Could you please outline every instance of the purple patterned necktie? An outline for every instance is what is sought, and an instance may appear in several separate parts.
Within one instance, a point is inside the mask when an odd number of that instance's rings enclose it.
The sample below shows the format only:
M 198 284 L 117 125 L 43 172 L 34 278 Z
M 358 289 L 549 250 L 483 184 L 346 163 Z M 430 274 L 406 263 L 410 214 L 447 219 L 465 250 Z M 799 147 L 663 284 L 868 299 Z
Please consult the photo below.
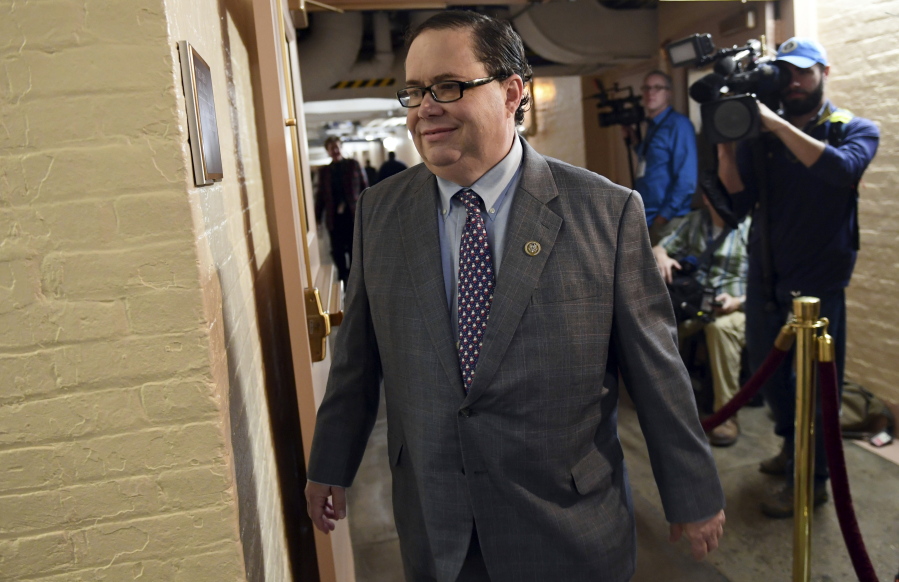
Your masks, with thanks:
M 458 296 L 459 360 L 466 394 L 472 383 L 488 319 L 495 283 L 492 258 L 484 220 L 480 210 L 481 198 L 471 190 L 463 189 L 455 195 L 467 209 L 467 217 L 462 234 L 459 257 Z

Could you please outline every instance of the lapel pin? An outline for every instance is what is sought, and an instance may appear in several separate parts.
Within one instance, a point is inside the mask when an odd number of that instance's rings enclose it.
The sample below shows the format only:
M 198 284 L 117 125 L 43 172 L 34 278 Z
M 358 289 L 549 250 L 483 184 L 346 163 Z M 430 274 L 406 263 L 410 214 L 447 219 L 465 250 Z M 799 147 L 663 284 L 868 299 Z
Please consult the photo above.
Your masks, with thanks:
M 535 256 L 539 254 L 541 250 L 541 246 L 538 242 L 534 241 L 530 241 L 525 244 L 524 249 L 526 253 L 530 256 Z

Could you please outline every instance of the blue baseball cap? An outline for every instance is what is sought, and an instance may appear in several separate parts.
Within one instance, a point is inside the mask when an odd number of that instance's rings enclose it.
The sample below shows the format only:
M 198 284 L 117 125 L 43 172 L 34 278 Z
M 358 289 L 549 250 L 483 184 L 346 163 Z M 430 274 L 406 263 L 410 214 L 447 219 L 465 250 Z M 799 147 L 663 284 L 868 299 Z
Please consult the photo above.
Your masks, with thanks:
M 812 67 L 815 63 L 819 63 L 824 66 L 828 66 L 826 51 L 820 43 L 810 39 L 798 37 L 793 37 L 784 42 L 780 47 L 777 53 L 776 60 L 790 63 L 800 68 L 804 69 Z

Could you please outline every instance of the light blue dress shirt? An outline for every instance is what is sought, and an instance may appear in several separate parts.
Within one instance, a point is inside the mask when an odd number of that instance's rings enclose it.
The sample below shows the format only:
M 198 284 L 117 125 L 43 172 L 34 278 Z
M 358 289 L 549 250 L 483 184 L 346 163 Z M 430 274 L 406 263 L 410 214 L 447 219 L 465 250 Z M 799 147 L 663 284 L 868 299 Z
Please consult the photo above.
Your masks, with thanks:
M 482 210 L 486 227 L 496 281 L 499 277 L 506 232 L 512 200 L 520 178 L 523 155 L 523 148 L 517 135 L 510 151 L 503 159 L 469 187 L 482 198 L 486 210 Z M 452 197 L 464 187 L 437 176 L 440 203 L 438 210 L 438 222 L 441 250 L 441 258 L 444 276 L 447 301 L 455 335 L 458 336 L 458 305 L 457 301 L 459 256 L 462 233 L 468 213 L 461 202 Z

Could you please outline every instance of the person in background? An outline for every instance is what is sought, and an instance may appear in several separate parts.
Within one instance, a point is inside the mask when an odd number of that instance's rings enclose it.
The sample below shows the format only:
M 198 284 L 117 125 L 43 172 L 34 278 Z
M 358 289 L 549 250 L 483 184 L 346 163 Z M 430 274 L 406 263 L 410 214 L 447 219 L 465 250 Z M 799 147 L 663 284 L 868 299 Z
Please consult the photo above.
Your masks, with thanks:
M 709 202 L 707 196 L 702 196 L 704 208 L 689 213 L 673 232 L 664 238 L 652 249 L 660 271 L 667 284 L 672 282 L 673 271 L 682 269 L 681 263 L 673 257 L 698 257 L 720 236 L 724 237 L 705 266 L 700 265 L 694 276 L 700 284 L 715 290 L 714 318 L 709 321 L 693 318 L 679 323 L 679 337 L 684 340 L 700 332 L 704 332 L 713 386 L 715 412 L 724 406 L 738 392 L 743 349 L 745 345 L 746 316 L 743 311 L 748 263 L 746 244 L 751 220 L 746 218 L 737 229 L 730 229 Z M 735 443 L 739 435 L 739 425 L 735 416 L 708 432 L 708 439 L 713 446 L 729 446 Z
M 522 41 L 509 24 L 473 11 L 439 11 L 409 35 L 405 87 L 396 95 L 407 111 L 407 127 L 424 162 L 367 190 L 358 203 L 354 259 L 341 328 L 337 335 L 327 389 L 318 412 L 307 474 L 307 508 L 315 527 L 327 534 L 346 516 L 346 487 L 351 486 L 376 419 L 383 385 L 396 524 L 406 577 L 410 581 L 464 582 L 538 580 L 625 582 L 635 572 L 635 519 L 617 427 L 618 369 L 636 406 L 673 541 L 685 535 L 697 560 L 716 548 L 724 527 L 724 498 L 713 457 L 699 423 L 689 379 L 678 352 L 671 304 L 651 252 L 640 196 L 593 173 L 537 154 L 517 133 L 530 97 L 524 89 L 531 76 Z
M 796 37 L 782 43 L 775 58 L 790 79 L 780 94 L 783 111 L 781 115 L 758 102 L 763 129 L 760 145 L 767 185 L 766 210 L 760 203 L 760 190 L 749 143 L 743 143 L 738 151 L 733 142 L 718 145 L 719 178 L 731 196 L 732 208 L 738 216 L 753 212 L 753 225 L 749 241 L 750 259 L 746 306 L 748 354 L 753 370 L 761 367 L 781 327 L 792 312 L 792 299 L 804 295 L 820 298 L 820 316 L 829 319 L 828 331 L 835 341 L 838 386 L 842 386 L 845 357 L 846 327 L 845 287 L 849 284 L 858 251 L 858 183 L 878 148 L 879 132 L 874 123 L 835 106 L 824 95 L 830 69 L 824 47 L 814 40 Z M 760 471 L 785 477 L 787 483 L 762 502 L 761 511 L 769 517 L 785 518 L 793 515 L 793 476 L 795 397 L 794 367 L 785 361 L 762 390 L 773 413 L 776 434 L 785 439 L 780 454 L 761 463 Z M 822 430 L 815 430 L 814 506 L 827 502 L 828 469 Z M 819 394 L 816 427 L 821 427 L 821 399 Z M 771 252 L 765 253 L 766 238 Z
M 674 230 L 691 208 L 692 199 L 697 187 L 698 167 L 696 141 L 694 127 L 688 118 L 674 110 L 671 106 L 673 87 L 671 77 L 664 72 L 655 70 L 645 76 L 641 90 L 647 125 L 642 141 L 633 147 L 637 158 L 634 187 L 643 197 L 651 244 L 655 245 L 662 238 Z M 624 130 L 634 143 L 635 128 L 625 126 Z
M 371 164 L 370 159 L 366 157 L 365 162 L 364 168 L 369 186 L 373 186 L 379 181 L 378 172 Z
M 332 257 L 337 268 L 339 277 L 344 283 L 348 280 L 352 255 L 352 248 L 356 202 L 362 191 L 368 187 L 367 179 L 358 162 L 352 159 L 343 158 L 341 150 L 341 139 L 335 136 L 330 136 L 325 140 L 324 147 L 333 161 L 320 169 L 316 197 L 316 216 L 319 221 L 323 218 L 329 234 Z
M 381 166 L 379 170 L 378 180 L 381 181 L 406 169 L 408 165 L 396 159 L 396 155 L 394 151 L 388 151 L 388 159 Z

